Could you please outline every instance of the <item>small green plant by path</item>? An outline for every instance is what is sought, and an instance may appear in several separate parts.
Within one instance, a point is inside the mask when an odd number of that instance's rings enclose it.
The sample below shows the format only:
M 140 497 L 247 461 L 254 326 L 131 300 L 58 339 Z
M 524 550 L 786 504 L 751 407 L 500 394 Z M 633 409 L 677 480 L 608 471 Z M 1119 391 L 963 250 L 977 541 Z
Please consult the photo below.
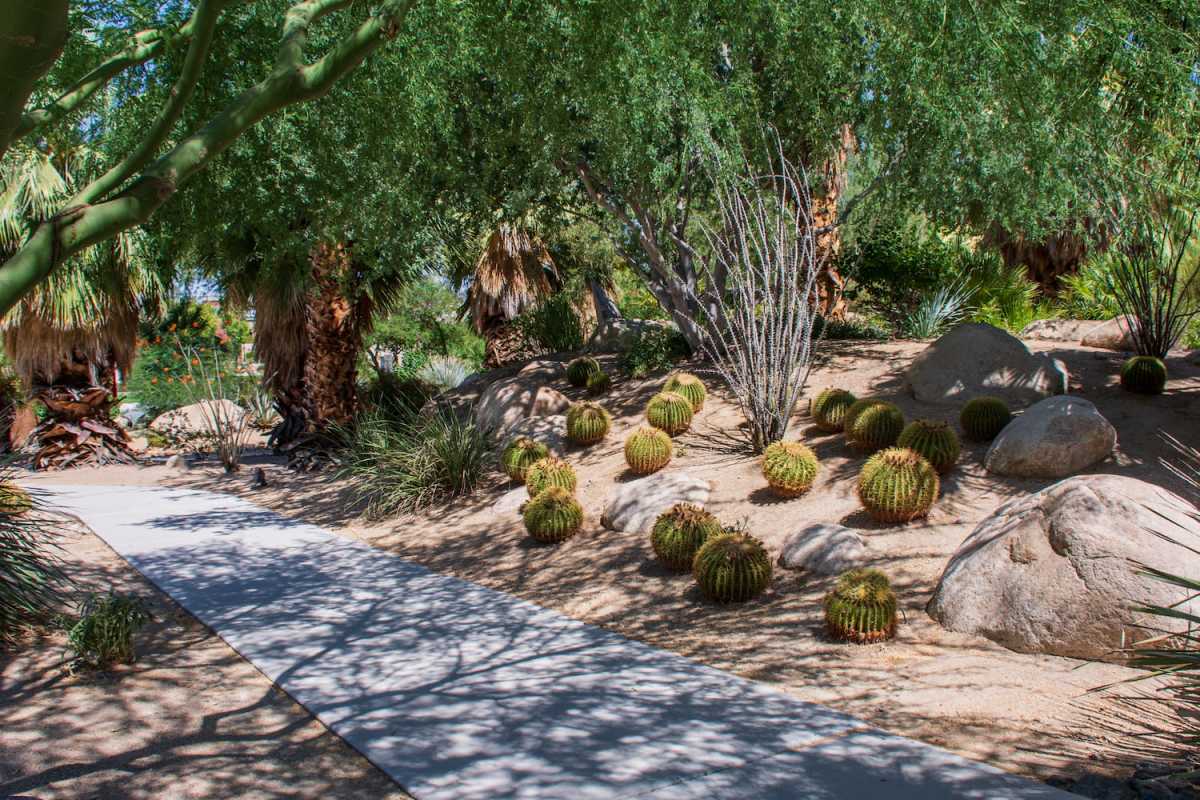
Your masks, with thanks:
M 134 595 L 121 594 L 110 590 L 107 594 L 89 594 L 80 606 L 79 619 L 68 631 L 68 646 L 75 656 L 77 663 L 96 669 L 106 669 L 118 663 L 131 663 L 136 659 L 135 636 L 153 618 L 144 599 Z

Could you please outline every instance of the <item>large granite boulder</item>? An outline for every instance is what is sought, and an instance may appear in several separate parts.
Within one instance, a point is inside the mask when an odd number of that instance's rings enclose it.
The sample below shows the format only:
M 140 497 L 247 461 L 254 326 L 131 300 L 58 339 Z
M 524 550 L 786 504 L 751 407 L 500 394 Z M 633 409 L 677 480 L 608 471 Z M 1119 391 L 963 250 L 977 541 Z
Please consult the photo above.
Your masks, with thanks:
M 506 447 L 510 442 L 519 437 L 527 437 L 545 444 L 555 455 L 561 455 L 566 447 L 565 431 L 566 427 L 566 416 L 562 414 L 542 415 L 527 417 L 501 430 L 502 447 Z
M 1115 429 L 1090 401 L 1075 396 L 1065 395 L 1045 399 L 1027 409 L 1004 428 L 992 443 L 985 457 L 985 465 L 989 472 L 1003 476 L 1030 478 L 1061 478 L 1074 474 L 1108 458 L 1116 445 L 1117 437 Z
M 850 529 L 836 524 L 815 523 L 803 527 L 787 535 L 778 562 L 783 567 L 802 570 L 815 575 L 836 575 L 851 569 L 863 566 L 868 558 L 866 544 L 862 536 Z
M 1169 606 L 1186 598 L 1186 592 L 1139 574 L 1135 564 L 1144 564 L 1171 573 L 1194 577 L 1200 575 L 1200 548 L 1200 524 L 1195 507 L 1162 488 L 1131 478 L 1104 474 L 1068 478 L 1037 493 L 1006 502 L 976 528 L 949 562 L 926 610 L 949 630 L 985 636 L 1014 651 L 1116 661 L 1118 649 L 1148 636 L 1142 625 L 1184 629 L 1185 623 L 1174 624 L 1131 610 L 1138 604 Z M 1200 601 L 1183 605 L 1194 613 L 1200 612 Z
M 711 494 L 711 483 L 679 471 L 657 473 L 618 485 L 607 498 L 601 524 L 612 530 L 649 534 L 657 517 L 679 502 L 703 506 Z
M 547 384 L 561 376 L 563 366 L 558 362 L 535 362 L 528 365 L 512 377 L 496 381 L 485 390 L 475 408 L 474 416 L 476 425 L 485 433 L 498 432 L 530 417 L 564 414 L 571 403 L 562 393 Z
M 590 337 L 586 347 L 587 351 L 595 353 L 622 353 L 630 349 L 642 335 L 650 331 L 670 330 L 675 327 L 670 323 L 662 320 L 644 320 L 620 318 L 603 321 Z
M 1135 349 L 1130 330 L 1129 317 L 1120 316 L 1111 320 L 1099 323 L 1084 332 L 1079 343 L 1084 346 L 1123 352 L 1130 352 Z
M 931 344 L 914 359 L 908 370 L 906 378 L 909 389 L 919 401 L 944 404 L 959 404 L 977 395 L 997 395 L 1012 403 L 1024 405 L 1067 391 L 1068 374 L 1062 362 L 1044 355 L 1031 353 L 1021 341 L 1005 331 L 987 324 L 970 323 L 957 326 Z
M 1102 323 L 1102 320 L 1083 320 L 1053 318 L 1036 320 L 1030 323 L 1022 329 L 1017 338 L 1024 340 L 1054 341 L 1075 343 L 1079 342 L 1084 333 Z
M 153 420 L 149 427 L 156 432 L 177 436 L 190 436 L 215 433 L 211 426 L 214 419 L 226 420 L 235 424 L 245 416 L 245 412 L 239 405 L 228 399 L 204 400 L 166 412 Z

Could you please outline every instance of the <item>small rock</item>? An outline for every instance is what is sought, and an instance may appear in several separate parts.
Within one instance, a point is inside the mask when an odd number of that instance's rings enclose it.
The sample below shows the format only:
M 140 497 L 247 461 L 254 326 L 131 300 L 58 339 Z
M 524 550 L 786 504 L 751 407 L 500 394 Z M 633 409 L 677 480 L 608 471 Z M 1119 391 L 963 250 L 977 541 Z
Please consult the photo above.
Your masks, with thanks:
M 493 513 L 500 517 L 509 517 L 518 515 L 521 507 L 529 498 L 527 489 L 522 485 L 504 493 L 492 506 Z
M 1085 331 L 1089 330 L 1102 323 L 1101 320 L 1049 319 L 1034 320 L 1019 332 L 1018 338 L 1023 339 L 1046 341 L 1078 342 Z
M 711 492 L 711 483 L 678 471 L 657 473 L 619 485 L 609 494 L 601 521 L 604 526 L 612 530 L 649 534 L 657 517 L 678 503 L 689 503 L 702 506 L 707 502 Z
M 778 563 L 784 567 L 803 570 L 818 575 L 835 575 L 863 565 L 868 556 L 864 539 L 851 529 L 835 524 L 816 523 L 808 525 L 787 535 Z
M 176 454 L 169 457 L 165 463 L 166 469 L 184 473 L 189 472 L 191 468 L 189 463 L 183 454 Z
M 1100 323 L 1084 331 L 1079 343 L 1084 346 L 1124 352 L 1129 352 L 1135 350 L 1131 334 L 1128 317 L 1120 316 L 1110 320 Z
M 1032 406 L 1006 426 L 992 443 L 985 457 L 987 471 L 1000 475 L 1030 478 L 1061 478 L 1071 475 L 1102 461 L 1111 455 L 1117 440 L 1116 430 L 1089 400 L 1073 396 L 1060 396 L 1046 399 Z
M 255 468 L 255 470 L 251 485 L 251 489 L 261 489 L 269 487 L 269 483 L 266 477 L 265 470 L 261 467 Z

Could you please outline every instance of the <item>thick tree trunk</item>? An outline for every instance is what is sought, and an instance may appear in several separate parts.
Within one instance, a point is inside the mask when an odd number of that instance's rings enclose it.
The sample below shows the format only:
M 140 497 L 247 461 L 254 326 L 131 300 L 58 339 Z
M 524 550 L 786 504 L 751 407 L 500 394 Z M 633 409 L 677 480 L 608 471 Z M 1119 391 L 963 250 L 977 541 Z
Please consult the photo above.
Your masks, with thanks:
M 840 128 L 838 148 L 820 166 L 819 170 L 809 170 L 821 179 L 815 189 L 811 211 L 815 226 L 819 228 L 835 225 L 838 219 L 839 204 L 846 187 L 846 162 L 856 146 L 856 139 L 850 126 L 846 124 Z M 837 257 L 841 248 L 841 228 L 835 226 L 818 241 L 818 259 L 823 266 L 818 282 L 820 311 L 824 317 L 836 319 L 844 316 L 846 309 L 843 293 L 845 282 L 837 270 Z
M 308 296 L 306 314 L 306 329 L 308 348 L 304 371 L 308 415 L 312 426 L 319 430 L 332 423 L 343 424 L 349 422 L 357 411 L 357 359 L 362 347 L 363 330 L 370 316 L 364 300 L 357 296 L 358 280 L 348 244 L 323 244 L 316 245 L 311 254 L 313 285 Z
M 1091 250 L 1103 251 L 1107 246 L 1107 239 L 1092 221 L 1088 219 L 1085 223 L 1085 230 L 1090 236 L 1069 230 L 1037 240 L 1029 240 L 1022 234 L 1009 231 L 997 223 L 993 223 L 984 234 L 983 243 L 997 250 L 1008 267 L 1023 265 L 1030 280 L 1038 284 L 1043 294 L 1053 297 L 1061 290 L 1061 278 L 1076 272 Z

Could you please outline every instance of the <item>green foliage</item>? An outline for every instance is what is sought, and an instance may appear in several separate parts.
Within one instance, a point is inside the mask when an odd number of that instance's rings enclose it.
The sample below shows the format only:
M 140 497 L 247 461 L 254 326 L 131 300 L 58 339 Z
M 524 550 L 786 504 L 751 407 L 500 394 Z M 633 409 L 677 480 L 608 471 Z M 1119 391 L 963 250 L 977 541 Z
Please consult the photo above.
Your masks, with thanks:
M 656 556 L 667 568 L 681 572 L 691 571 L 696 553 L 709 537 L 721 535 L 724 530 L 715 516 L 696 505 L 680 503 L 660 515 L 655 522 L 651 534 L 651 545 Z
M 578 311 L 569 294 L 563 291 L 553 295 L 534 309 L 523 314 L 516 321 L 528 346 L 532 349 L 553 352 L 565 352 L 580 350 L 584 343 L 584 333 Z
M 0 646 L 11 643 L 23 630 L 46 622 L 63 605 L 63 592 L 70 583 L 61 568 L 61 532 L 55 524 L 43 515 L 29 512 L 38 508 L 38 501 L 11 481 L 16 475 L 11 467 L 0 467 L 0 487 L 3 500 L 0 504 Z
M 520 483 L 524 483 L 528 469 L 535 463 L 549 455 L 549 449 L 545 444 L 526 437 L 518 437 L 508 444 L 503 451 L 501 459 L 501 467 L 509 478 Z
M 829 635 L 835 640 L 859 643 L 873 643 L 891 639 L 895 634 L 897 623 L 897 605 L 895 596 L 885 575 L 876 569 L 855 569 L 842 574 L 824 601 L 826 626 Z
M 415 511 L 471 493 L 483 479 L 489 459 L 487 438 L 470 422 L 465 422 L 451 412 L 438 413 L 426 418 L 397 419 L 377 411 L 360 415 L 349 428 L 338 430 L 342 440 L 338 476 L 347 479 L 355 496 L 369 517 L 382 518 Z
M 555 487 L 573 494 L 577 486 L 577 478 L 575 470 L 568 462 L 551 455 L 540 459 L 529 467 L 526 473 L 525 482 L 529 496 L 536 497 L 549 488 Z
M 1122 387 L 1131 392 L 1143 394 L 1161 394 L 1164 390 L 1168 377 L 1166 366 L 1161 359 L 1151 356 L 1133 356 L 1124 363 L 1120 372 L 1120 380 Z
M 924 298 L 953 283 L 960 276 L 959 263 L 963 250 L 956 245 L 942 241 L 918 224 L 912 223 L 905 225 L 879 225 L 864 233 L 853 246 L 848 246 L 839 257 L 838 266 L 843 277 L 854 281 L 845 294 L 862 310 L 883 316 L 897 326 L 902 324 L 905 316 L 918 307 Z
M 650 425 L 663 431 L 669 435 L 673 436 L 683 432 L 689 428 L 693 418 L 692 404 L 686 397 L 670 392 L 661 392 L 651 398 L 647 405 L 646 418 Z
M 696 553 L 693 564 L 693 574 L 698 585 L 705 597 L 718 602 L 745 602 L 761 594 L 769 585 L 772 574 L 771 558 L 760 540 L 744 532 L 733 531 L 709 537 Z
M 1011 420 L 1012 415 L 1007 405 L 1002 399 L 991 396 L 981 396 L 970 399 L 961 409 L 959 421 L 966 438 L 977 441 L 992 441 Z
M 622 368 L 632 377 L 639 378 L 651 373 L 667 369 L 678 361 L 689 357 L 691 353 L 686 341 L 674 327 L 655 327 L 643 329 L 622 357 Z
M 858 478 L 858 495 L 864 507 L 875 520 L 887 523 L 907 522 L 927 515 L 939 493 L 940 483 L 936 470 L 920 455 L 906 448 L 895 447 L 886 449 L 872 456 L 863 467 Z
M 609 391 L 611 384 L 611 379 L 607 373 L 601 371 L 590 374 L 587 379 L 586 388 L 589 395 L 596 396 L 602 395 Z
M 847 410 L 844 422 L 844 429 L 847 442 L 854 448 L 867 451 L 877 450 L 888 447 L 894 444 L 903 430 L 905 422 L 903 414 L 899 408 L 893 404 L 875 399 L 868 398 L 854 402 Z
M 979 253 L 963 259 L 962 267 L 974 310 L 970 321 L 983 322 L 1016 334 L 1034 320 L 1058 316 L 1060 312 L 1047 301 L 1039 301 L 1039 288 L 1029 279 L 1023 266 L 1006 267 L 998 256 L 992 253 Z
M 377 372 L 359 391 L 360 402 L 368 412 L 380 415 L 396 422 L 404 422 L 412 420 L 430 397 L 426 384 L 412 376 L 399 372 Z
M 611 417 L 608 411 L 598 404 L 593 402 L 582 402 L 573 404 L 568 410 L 566 417 L 566 434 L 569 441 L 581 445 L 590 445 L 600 442 L 607 434 L 611 424 Z
M 599 362 L 590 356 L 581 356 L 569 362 L 566 368 L 566 378 L 571 385 L 577 387 L 586 386 L 591 376 L 602 372 Z
M 874 316 L 864 316 L 860 314 L 853 314 L 844 319 L 827 320 L 823 317 L 818 317 L 814 323 L 813 338 L 831 340 L 886 340 L 891 338 L 893 333 L 892 327 L 886 321 Z
M 799 442 L 781 442 L 774 442 L 766 448 L 762 463 L 762 472 L 771 488 L 781 495 L 793 497 L 802 495 L 810 489 L 819 471 L 819 463 L 811 449 Z
M 523 520 L 527 531 L 536 541 L 552 544 L 561 543 L 577 534 L 583 523 L 583 511 L 581 506 L 569 490 L 556 486 L 551 486 L 533 496 L 524 506 L 522 510 Z
M 857 399 L 851 392 L 843 389 L 830 387 L 823 390 L 812 401 L 810 407 L 810 414 L 818 428 L 827 432 L 837 432 L 842 430 L 847 412 Z
M 922 456 L 940 473 L 945 473 L 957 462 L 960 452 L 960 444 L 957 435 L 947 422 L 919 419 L 911 422 L 905 427 L 897 441 L 897 447 L 910 449 Z
M 679 372 L 674 374 L 667 380 L 662 389 L 663 393 L 674 393 L 682 396 L 690 401 L 694 413 L 698 413 L 704 405 L 707 395 L 705 386 L 701 379 L 691 373 Z
M 369 332 L 364 337 L 364 349 L 369 352 L 388 351 L 396 360 L 394 371 L 403 374 L 421 369 L 429 360 L 439 357 L 456 359 L 466 365 L 468 371 L 478 370 L 483 360 L 485 345 L 483 338 L 477 335 L 471 325 L 459 319 L 460 300 L 445 282 L 433 277 L 425 277 L 404 287 L 396 301 L 385 314 L 377 315 Z
M 665 321 L 668 317 L 658 301 L 646 287 L 644 280 L 630 269 L 627 265 L 622 262 L 613 270 L 613 279 L 617 292 L 617 307 L 622 316 L 629 319 L 642 320 L 652 319 Z
M 631 471 L 639 475 L 651 474 L 665 467 L 671 459 L 673 446 L 670 436 L 664 432 L 652 427 L 640 427 L 628 436 L 624 446 L 625 459 Z
M 1106 320 L 1114 318 L 1121 314 L 1120 306 L 1110 289 L 1110 276 L 1111 262 L 1108 256 L 1101 255 L 1085 261 L 1076 273 L 1062 276 L 1061 280 L 1063 287 L 1058 299 L 1058 304 L 1065 317 L 1073 319 L 1096 320 Z
M 152 618 L 146 603 L 139 596 L 116 593 L 110 590 L 106 595 L 91 594 L 84 600 L 79 612 L 79 620 L 68 631 L 68 645 L 75 655 L 77 660 L 93 668 L 104 669 L 118 663 L 132 663 L 136 657 L 134 637 Z

